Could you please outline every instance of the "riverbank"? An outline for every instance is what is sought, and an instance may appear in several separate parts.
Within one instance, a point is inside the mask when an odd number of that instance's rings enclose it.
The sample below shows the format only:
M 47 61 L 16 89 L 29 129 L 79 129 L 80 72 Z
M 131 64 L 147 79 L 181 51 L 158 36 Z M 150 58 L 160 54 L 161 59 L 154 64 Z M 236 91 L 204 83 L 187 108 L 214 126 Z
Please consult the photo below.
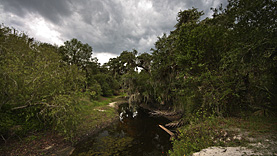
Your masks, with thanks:
M 118 119 L 118 114 L 117 109 L 119 104 L 125 103 L 128 101 L 122 96 L 116 96 L 114 97 L 107 98 L 103 97 L 100 97 L 99 101 L 90 102 L 90 100 L 88 99 L 84 99 L 82 100 L 83 104 L 83 111 L 80 118 L 81 121 L 79 126 L 78 126 L 76 134 L 77 134 L 74 139 L 75 144 L 88 136 L 92 135 L 98 132 L 102 129 L 110 125 L 114 121 Z
M 234 156 L 247 155 L 277 155 L 277 122 L 276 118 L 272 117 L 259 117 L 251 116 L 253 117 L 241 118 L 211 118 L 204 121 L 197 121 L 185 126 L 178 129 L 178 138 L 173 141 L 173 149 L 169 154 L 173 156 L 186 155 L 202 156 L 221 155 L 230 155 Z
M 73 145 L 89 136 L 94 134 L 98 132 L 102 129 L 110 125 L 114 121 L 118 119 L 117 106 L 119 104 L 127 101 L 121 96 L 116 96 L 114 97 L 108 97 L 110 98 L 101 97 L 96 101 L 92 101 L 87 97 L 83 97 L 80 102 L 82 107 L 81 112 L 78 117 L 79 121 L 80 121 L 77 127 L 77 129 L 70 142 L 68 138 L 66 138 L 55 132 L 48 130 L 42 132 L 38 132 L 32 133 L 27 136 L 23 138 L 16 137 L 11 139 L 7 140 L 7 142 L 1 145 L 0 150 L 1 155 L 63 155 L 69 155 L 74 151 Z

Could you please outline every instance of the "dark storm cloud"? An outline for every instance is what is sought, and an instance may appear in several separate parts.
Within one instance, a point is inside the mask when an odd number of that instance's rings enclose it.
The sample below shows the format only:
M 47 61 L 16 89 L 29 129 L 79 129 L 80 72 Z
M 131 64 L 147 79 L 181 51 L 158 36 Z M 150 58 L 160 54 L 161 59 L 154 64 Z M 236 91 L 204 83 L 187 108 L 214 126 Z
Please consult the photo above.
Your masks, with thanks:
M 72 38 L 76 38 L 91 45 L 96 53 L 99 52 L 106 52 L 118 54 L 125 50 L 131 50 L 134 48 L 141 52 L 149 51 L 150 48 L 154 47 L 154 44 L 157 39 L 157 36 L 161 36 L 164 33 L 168 33 L 173 30 L 176 23 L 176 17 L 179 11 L 189 9 L 194 7 L 204 11 L 206 15 L 202 19 L 211 15 L 210 7 L 218 7 L 222 2 L 224 7 L 228 0 L 138 0 L 56 0 L 0 0 L 0 5 L 3 6 L 4 12 L 8 12 L 16 15 L 22 18 L 16 24 L 16 20 L 10 20 L 10 24 L 22 25 L 31 21 L 29 19 L 25 19 L 26 15 L 38 15 L 42 17 L 53 24 L 55 31 L 59 32 L 63 40 L 69 40 Z
M 70 5 L 69 1 L 63 0 L 0 0 L 1 3 L 4 7 L 4 11 L 6 12 L 10 12 L 18 16 L 23 17 L 27 14 L 31 13 L 34 14 L 40 14 L 40 15 L 54 23 L 58 23 L 61 22 L 62 18 L 66 16 L 70 16 L 71 14 Z

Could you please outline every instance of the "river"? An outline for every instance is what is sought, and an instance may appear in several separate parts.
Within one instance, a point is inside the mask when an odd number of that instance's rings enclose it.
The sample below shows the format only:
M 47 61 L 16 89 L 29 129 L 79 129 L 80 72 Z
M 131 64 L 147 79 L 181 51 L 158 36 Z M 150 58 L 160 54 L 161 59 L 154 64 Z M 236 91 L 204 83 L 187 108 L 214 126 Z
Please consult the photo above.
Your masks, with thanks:
M 119 106 L 118 112 L 119 114 L 119 119 L 115 123 L 99 132 L 99 133 L 90 137 L 84 141 L 77 144 L 73 153 L 72 156 L 76 156 L 103 155 L 103 156 L 107 155 L 142 156 L 146 156 L 167 155 L 168 150 L 172 148 L 170 140 L 170 136 L 158 126 L 159 124 L 163 125 L 170 122 L 170 121 L 162 117 L 152 117 L 147 113 L 150 111 L 140 108 L 133 111 L 133 109 L 129 108 L 128 104 L 123 104 Z

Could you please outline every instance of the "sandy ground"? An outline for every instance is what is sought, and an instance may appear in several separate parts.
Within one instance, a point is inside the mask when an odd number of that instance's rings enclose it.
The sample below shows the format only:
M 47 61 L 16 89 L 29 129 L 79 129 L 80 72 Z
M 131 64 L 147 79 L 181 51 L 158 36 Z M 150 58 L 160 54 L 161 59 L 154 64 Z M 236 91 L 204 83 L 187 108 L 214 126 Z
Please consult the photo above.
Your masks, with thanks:
M 199 152 L 194 153 L 193 156 L 245 156 L 256 155 L 254 156 L 264 155 L 277 156 L 277 148 L 276 135 L 262 135 L 255 138 L 249 136 L 249 132 L 245 131 L 243 131 L 238 128 L 232 129 L 239 132 L 240 133 L 233 138 L 236 139 L 240 140 L 243 138 L 249 141 L 251 143 L 248 143 L 247 147 L 211 147 L 204 149 L 203 149 Z
M 205 149 L 204 149 L 199 152 L 193 154 L 193 156 L 234 156 L 251 155 L 263 155 L 260 153 L 255 153 L 253 150 L 245 148 L 246 147 L 210 147 Z

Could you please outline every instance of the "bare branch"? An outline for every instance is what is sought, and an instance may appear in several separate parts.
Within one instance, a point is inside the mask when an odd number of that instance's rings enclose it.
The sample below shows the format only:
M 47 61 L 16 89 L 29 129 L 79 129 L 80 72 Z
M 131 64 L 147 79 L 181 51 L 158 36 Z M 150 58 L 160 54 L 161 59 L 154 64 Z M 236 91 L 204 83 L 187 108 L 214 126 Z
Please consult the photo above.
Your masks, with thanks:
M 33 106 L 42 105 L 46 105 L 48 107 L 60 107 L 56 105 L 51 105 L 45 102 L 38 102 L 38 103 L 26 105 L 12 108 L 11 110 L 15 110 L 22 109 Z

